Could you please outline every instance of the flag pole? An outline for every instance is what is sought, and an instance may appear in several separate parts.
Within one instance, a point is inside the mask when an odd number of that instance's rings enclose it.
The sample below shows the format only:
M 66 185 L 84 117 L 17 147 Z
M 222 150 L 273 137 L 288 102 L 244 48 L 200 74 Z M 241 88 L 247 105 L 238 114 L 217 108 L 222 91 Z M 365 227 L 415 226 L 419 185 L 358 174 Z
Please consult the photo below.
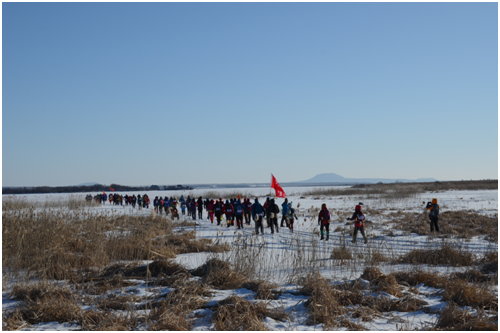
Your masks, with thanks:
M 272 196 L 272 189 L 271 191 L 272 187 L 272 179 L 273 175 L 271 172 L 271 180 L 270 185 L 271 183 L 270 187 L 270 191 L 269 196 Z

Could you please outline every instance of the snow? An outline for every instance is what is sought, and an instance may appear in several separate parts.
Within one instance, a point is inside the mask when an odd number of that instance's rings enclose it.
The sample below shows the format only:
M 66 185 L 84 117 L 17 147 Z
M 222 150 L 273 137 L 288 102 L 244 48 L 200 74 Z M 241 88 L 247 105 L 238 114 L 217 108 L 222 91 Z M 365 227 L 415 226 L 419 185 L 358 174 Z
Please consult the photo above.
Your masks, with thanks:
M 267 317 L 263 322 L 270 330 L 323 330 L 323 325 L 305 325 L 307 313 L 304 303 L 307 297 L 293 294 L 297 287 L 285 280 L 294 272 L 300 272 L 301 264 L 306 268 L 314 267 L 335 283 L 359 278 L 368 263 L 363 259 L 357 260 L 355 264 L 338 265 L 338 261 L 330 258 L 333 249 L 345 246 L 358 258 L 367 258 L 371 251 L 376 250 L 386 255 L 402 254 L 415 249 L 426 249 L 440 246 L 440 239 L 414 234 L 405 235 L 397 226 L 397 221 L 386 214 L 399 211 L 421 213 L 423 207 L 422 203 L 437 197 L 442 211 L 470 210 L 491 217 L 498 216 L 498 190 L 429 192 L 406 199 L 392 200 L 359 196 L 330 197 L 326 196 L 312 196 L 303 197 L 303 193 L 314 189 L 310 187 L 283 188 L 300 218 L 295 222 L 293 234 L 286 228 L 279 228 L 279 233 L 271 234 L 268 227 L 263 235 L 254 235 L 253 221 L 251 226 L 245 225 L 243 230 L 238 230 L 234 227 L 218 226 L 207 220 L 204 211 L 204 220 L 196 220 L 196 226 L 178 228 L 187 231 L 196 231 L 196 237 L 231 243 L 234 248 L 245 245 L 248 252 L 260 255 L 257 270 L 263 279 L 276 283 L 283 292 L 277 301 L 269 301 L 269 306 L 278 306 L 284 308 L 291 318 L 289 322 L 280 322 Z M 319 241 L 316 213 L 308 212 L 308 208 L 320 208 L 324 202 L 332 212 L 332 216 L 339 212 L 351 212 L 359 201 L 363 201 L 364 209 L 376 209 L 385 213 L 371 217 L 366 213 L 366 218 L 374 223 L 367 229 L 368 245 L 359 240 L 355 245 L 350 242 L 351 238 L 339 231 L 335 232 L 336 228 L 347 228 L 345 221 L 332 221 L 330 228 L 330 241 Z M 436 293 L 437 289 L 422 285 L 418 285 L 419 297 L 427 302 L 430 311 L 402 312 L 393 312 L 370 322 L 358 322 L 370 330 L 418 329 L 436 322 L 437 312 L 447 306 Z M 447 239 L 450 244 L 479 255 L 493 248 L 498 248 L 498 244 L 486 241 L 481 237 L 473 237 L 469 240 Z M 113 214 L 150 215 L 153 208 L 139 210 L 126 206 L 113 206 L 108 203 L 92 208 L 91 212 Z M 116 291 L 120 293 L 130 293 L 143 297 L 166 294 L 173 289 L 147 287 L 144 281 L 132 280 L 139 284 Z M 179 254 L 175 260 L 189 269 L 198 267 L 214 256 L 213 252 Z M 233 290 L 215 290 L 208 304 L 213 305 L 233 294 L 254 301 L 254 292 L 245 288 Z M 212 330 L 213 326 L 209 319 L 212 314 L 211 309 L 198 309 L 189 315 L 195 318 L 194 330 Z M 151 201 L 155 196 L 198 197 L 215 190 L 209 189 L 186 191 L 147 191 Z M 269 188 L 216 189 L 222 195 L 239 191 L 252 198 L 257 197 L 262 204 L 269 194 Z M 77 330 L 82 328 L 75 324 L 51 322 L 20 328 L 24 330 Z M 30 194 L 21 196 L 31 203 L 55 202 L 68 199 L 68 194 Z M 8 287 L 4 283 L 2 297 L 2 310 L 7 311 L 17 306 L 19 302 L 8 298 Z M 455 271 L 463 271 L 468 267 L 427 266 L 421 265 L 424 269 L 448 274 Z M 397 265 L 383 264 L 378 266 L 384 273 L 409 269 L 411 265 Z M 238 259 L 232 251 L 217 256 L 233 261 Z M 108 231 L 110 237 L 125 235 L 128 231 Z M 293 262 L 298 250 L 303 251 L 302 263 Z M 84 200 L 86 194 L 71 194 L 76 198 Z M 385 230 L 393 231 L 395 238 L 383 234 Z M 118 192 L 123 195 L 140 194 L 135 192 Z M 282 199 L 277 199 L 277 203 L 281 210 Z M 191 220 L 181 215 L 181 219 Z

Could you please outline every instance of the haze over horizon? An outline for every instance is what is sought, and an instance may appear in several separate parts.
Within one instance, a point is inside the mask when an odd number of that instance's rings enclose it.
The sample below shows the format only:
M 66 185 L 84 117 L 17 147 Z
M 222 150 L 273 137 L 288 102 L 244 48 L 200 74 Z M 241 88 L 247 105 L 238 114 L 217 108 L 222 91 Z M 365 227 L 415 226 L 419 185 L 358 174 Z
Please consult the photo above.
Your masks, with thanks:
M 160 184 L 265 183 L 273 172 L 280 183 L 300 181 L 332 170 L 346 178 L 367 178 L 463 180 L 498 179 L 498 3 L 41 3 L 3 2 L 2 7 L 2 87 L 2 186 L 68 186 L 92 181 L 128 185 Z

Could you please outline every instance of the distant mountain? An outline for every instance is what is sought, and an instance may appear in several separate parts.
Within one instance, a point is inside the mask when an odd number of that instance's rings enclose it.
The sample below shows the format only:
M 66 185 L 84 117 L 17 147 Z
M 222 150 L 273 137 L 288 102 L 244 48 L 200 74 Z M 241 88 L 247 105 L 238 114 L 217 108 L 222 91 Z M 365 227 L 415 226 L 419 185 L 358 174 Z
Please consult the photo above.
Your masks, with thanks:
M 323 173 L 315 176 L 308 180 L 298 182 L 301 183 L 376 183 L 380 182 L 384 183 L 405 182 L 433 182 L 438 180 L 431 178 L 420 178 L 415 180 L 407 179 L 398 179 L 376 178 L 346 178 L 334 173 Z

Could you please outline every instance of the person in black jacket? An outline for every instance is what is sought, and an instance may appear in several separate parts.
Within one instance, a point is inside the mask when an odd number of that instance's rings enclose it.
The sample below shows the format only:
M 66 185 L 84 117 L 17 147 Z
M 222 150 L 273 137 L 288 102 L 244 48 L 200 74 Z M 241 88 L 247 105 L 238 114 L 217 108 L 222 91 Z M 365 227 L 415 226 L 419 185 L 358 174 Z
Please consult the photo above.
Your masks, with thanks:
M 201 221 L 203 219 L 202 214 L 203 216 L 202 211 L 203 213 L 204 203 L 202 198 L 201 195 L 198 199 L 197 204 L 198 202 L 197 210 L 198 208 L 198 217 Z
M 435 228 L 436 232 L 439 232 L 438 219 L 439 211 L 439 207 L 437 198 L 432 198 L 432 202 L 428 202 L 425 209 L 430 210 L 429 218 L 430 216 L 430 226 L 431 232 L 435 232 L 434 231 Z
M 277 219 L 278 221 L 277 215 L 280 211 L 278 206 L 275 203 L 274 199 L 270 199 L 268 205 L 266 209 L 266 215 L 268 218 L 269 224 L 271 229 L 271 233 L 274 234 L 274 226 L 276 229 L 277 234 L 279 232 L 278 228 L 278 224 Z
M 221 225 L 222 219 L 222 204 L 218 199 L 214 205 L 214 214 L 215 216 L 217 221 L 217 225 Z

